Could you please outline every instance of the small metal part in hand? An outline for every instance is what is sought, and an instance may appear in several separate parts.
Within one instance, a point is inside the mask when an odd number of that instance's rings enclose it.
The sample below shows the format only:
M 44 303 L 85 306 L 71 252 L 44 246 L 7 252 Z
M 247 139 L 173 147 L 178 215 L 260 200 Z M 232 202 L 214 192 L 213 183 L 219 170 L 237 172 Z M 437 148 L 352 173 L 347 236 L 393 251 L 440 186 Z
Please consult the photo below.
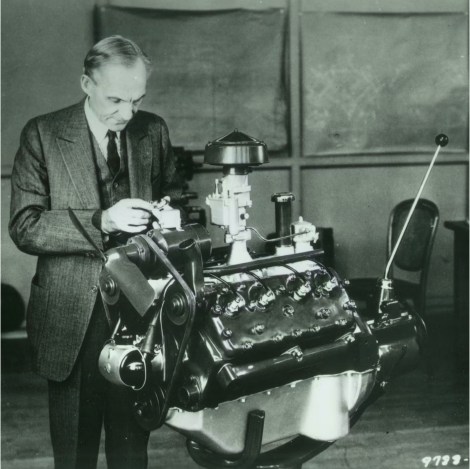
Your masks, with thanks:
M 159 201 L 149 201 L 149 203 L 151 203 L 153 205 L 154 209 L 160 209 L 169 204 L 170 200 L 170 198 L 169 196 L 165 196 Z

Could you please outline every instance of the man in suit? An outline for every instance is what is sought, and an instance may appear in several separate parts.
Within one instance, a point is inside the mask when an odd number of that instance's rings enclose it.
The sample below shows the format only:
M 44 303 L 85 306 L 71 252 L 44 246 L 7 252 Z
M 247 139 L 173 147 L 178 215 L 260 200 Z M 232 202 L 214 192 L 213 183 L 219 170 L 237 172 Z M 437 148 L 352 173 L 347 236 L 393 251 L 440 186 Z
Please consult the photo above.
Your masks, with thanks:
M 109 469 L 138 469 L 147 467 L 147 446 L 149 434 L 138 426 L 132 415 L 132 391 L 109 384 L 98 372 L 98 357 L 104 342 L 109 338 L 110 330 L 98 289 L 98 281 L 102 265 L 98 255 L 72 224 L 66 209 L 71 207 L 96 244 L 103 249 L 113 246 L 117 235 L 138 233 L 150 226 L 153 206 L 148 200 L 161 201 L 160 205 L 177 200 L 181 192 L 167 127 L 162 118 L 138 109 L 145 96 L 147 80 L 151 72 L 151 62 L 136 44 L 117 35 L 101 41 L 92 48 L 85 59 L 81 85 L 87 97 L 76 105 L 30 120 L 22 132 L 12 176 L 10 235 L 21 251 L 38 256 L 37 270 L 32 282 L 27 318 L 28 335 L 31 343 L 33 370 L 48 380 L 50 425 L 56 469 L 96 468 L 101 430 L 104 421 L 106 457 Z

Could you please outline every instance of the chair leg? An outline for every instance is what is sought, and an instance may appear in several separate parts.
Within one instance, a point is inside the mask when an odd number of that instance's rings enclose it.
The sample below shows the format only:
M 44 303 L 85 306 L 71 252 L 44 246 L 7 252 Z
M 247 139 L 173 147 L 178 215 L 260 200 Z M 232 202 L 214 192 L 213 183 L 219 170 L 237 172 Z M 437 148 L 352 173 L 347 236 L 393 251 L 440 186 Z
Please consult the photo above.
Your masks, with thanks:
M 426 373 L 426 378 L 429 380 L 433 380 L 435 376 L 435 366 L 434 361 L 430 354 L 429 353 L 425 353 L 424 359 L 425 363 Z
M 424 353 L 424 359 L 426 371 L 426 376 L 428 380 L 434 379 L 435 373 L 435 365 L 433 357 L 430 352 L 430 348 L 428 344 Z M 416 298 L 415 300 L 416 306 L 416 310 L 427 326 L 425 319 L 425 305 L 420 298 Z M 429 330 L 428 333 L 429 336 Z
M 435 364 L 428 345 L 427 346 L 427 339 L 425 342 L 425 347 L 423 355 L 423 358 L 425 366 L 425 370 L 426 378 L 430 380 L 434 379 L 435 373 Z M 413 305 L 414 309 L 421 318 L 427 327 L 424 316 L 424 304 L 421 299 L 417 294 L 412 297 Z M 412 307 L 411 306 L 409 301 L 405 301 L 408 307 Z

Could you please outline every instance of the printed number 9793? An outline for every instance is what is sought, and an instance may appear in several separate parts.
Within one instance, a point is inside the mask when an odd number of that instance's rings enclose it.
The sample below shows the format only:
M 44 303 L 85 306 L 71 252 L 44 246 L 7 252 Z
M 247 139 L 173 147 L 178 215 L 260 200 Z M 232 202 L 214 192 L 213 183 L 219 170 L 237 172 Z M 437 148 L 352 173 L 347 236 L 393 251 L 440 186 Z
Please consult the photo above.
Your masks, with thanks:
M 428 456 L 423 458 L 422 461 L 425 468 L 429 467 L 446 466 L 450 464 L 453 465 L 458 465 L 462 459 L 460 455 L 455 455 L 451 456 L 447 455 L 442 456 L 438 455 L 439 456 L 432 457 Z

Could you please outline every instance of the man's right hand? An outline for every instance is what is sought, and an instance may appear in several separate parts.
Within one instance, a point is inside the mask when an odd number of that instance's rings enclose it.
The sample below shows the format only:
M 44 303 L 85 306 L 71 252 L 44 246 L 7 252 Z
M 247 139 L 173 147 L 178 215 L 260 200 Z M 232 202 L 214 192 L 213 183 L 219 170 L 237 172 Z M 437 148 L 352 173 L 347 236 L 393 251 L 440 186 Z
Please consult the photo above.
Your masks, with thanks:
M 149 226 L 153 208 L 152 204 L 140 199 L 123 199 L 108 209 L 102 212 L 101 226 L 103 233 L 110 234 L 121 232 L 134 233 L 139 233 Z

